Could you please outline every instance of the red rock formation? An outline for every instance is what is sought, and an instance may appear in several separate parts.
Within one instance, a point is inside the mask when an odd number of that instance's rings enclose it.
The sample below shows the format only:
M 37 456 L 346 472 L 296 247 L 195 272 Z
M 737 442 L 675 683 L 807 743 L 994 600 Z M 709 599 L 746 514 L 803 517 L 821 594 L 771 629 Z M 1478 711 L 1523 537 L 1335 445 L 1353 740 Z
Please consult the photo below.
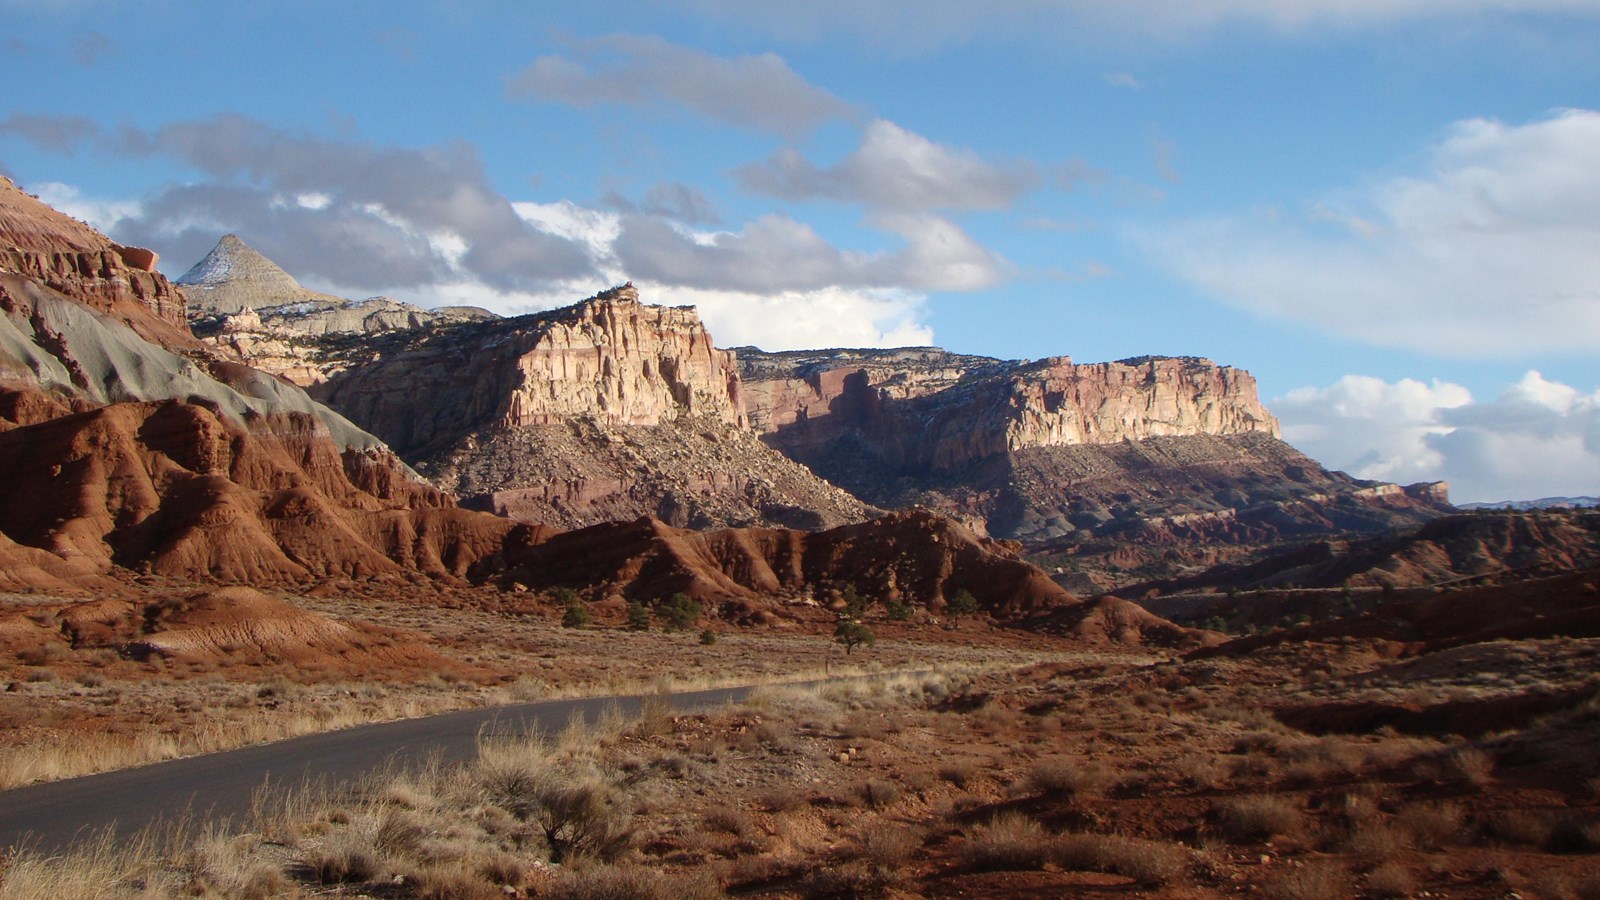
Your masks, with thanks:
M 0 485 L 0 530 L 13 545 L 47 552 L 64 562 L 45 574 L 87 576 L 103 574 L 115 565 L 163 574 L 259 584 L 289 582 L 334 574 L 365 577 L 416 571 L 443 577 L 462 577 L 475 562 L 496 554 L 516 523 L 453 508 L 453 498 L 408 479 L 382 451 L 338 450 L 310 416 L 291 415 L 260 421 L 248 429 L 202 405 L 172 402 L 124 403 L 15 427 L 0 434 L 0 470 L 10 474 Z M 12 400 L 3 406 L 26 409 L 37 405 Z
M 116 316 L 143 336 L 170 348 L 195 343 L 187 331 L 184 296 L 154 269 L 155 252 L 117 245 L 90 227 L 60 213 L 17 188 L 11 181 L 0 177 L 0 271 L 24 276 L 89 306 Z
M 1056 614 L 1075 619 L 1074 637 L 1092 642 L 1141 643 L 1194 646 L 1207 641 L 1206 634 L 1173 626 L 1125 601 L 1105 597 L 1087 604 L 1058 586 L 1042 571 L 1021 559 L 1017 545 L 982 539 L 955 522 L 923 510 L 912 510 L 815 533 L 778 529 L 734 529 L 700 532 L 672 528 L 652 519 L 607 524 L 557 535 L 512 556 L 509 577 L 534 587 L 574 586 L 600 596 L 614 594 L 655 602 L 679 592 L 721 608 L 727 614 L 787 604 L 816 605 L 836 601 L 843 588 L 853 588 L 869 602 L 896 601 L 938 612 L 959 591 L 970 591 L 991 614 L 1010 621 L 1031 620 L 1055 629 Z M 1066 610 L 1095 611 L 1074 617 Z
M 929 348 L 885 351 L 828 351 L 772 355 L 742 349 L 740 359 L 752 425 L 774 445 L 797 457 L 848 434 L 861 435 L 890 466 L 950 471 L 989 457 L 1031 448 L 1102 444 L 1169 436 L 1279 434 L 1277 421 L 1259 402 L 1254 378 L 1246 372 L 1198 358 L 1143 358 L 1076 366 L 1065 356 L 1032 363 L 1015 363 L 949 354 Z

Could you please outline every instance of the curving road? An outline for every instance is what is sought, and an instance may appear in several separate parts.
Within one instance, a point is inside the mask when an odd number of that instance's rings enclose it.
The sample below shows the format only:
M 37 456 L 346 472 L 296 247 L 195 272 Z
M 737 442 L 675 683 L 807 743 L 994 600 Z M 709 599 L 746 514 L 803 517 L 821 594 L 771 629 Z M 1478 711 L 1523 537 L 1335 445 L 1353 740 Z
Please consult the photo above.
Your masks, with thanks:
M 307 781 L 337 789 L 386 764 L 410 765 L 435 756 L 448 763 L 474 758 L 480 734 L 555 733 L 580 712 L 593 724 L 608 705 L 616 704 L 628 718 L 637 716 L 643 696 L 628 696 L 549 701 L 463 711 L 359 727 L 0 792 L 0 848 L 21 847 L 48 854 L 68 850 L 75 840 L 109 828 L 123 837 L 152 824 L 223 819 L 242 821 L 250 812 L 252 795 L 264 784 L 297 786 Z M 663 696 L 677 711 L 699 709 L 742 700 L 754 688 L 745 686 Z

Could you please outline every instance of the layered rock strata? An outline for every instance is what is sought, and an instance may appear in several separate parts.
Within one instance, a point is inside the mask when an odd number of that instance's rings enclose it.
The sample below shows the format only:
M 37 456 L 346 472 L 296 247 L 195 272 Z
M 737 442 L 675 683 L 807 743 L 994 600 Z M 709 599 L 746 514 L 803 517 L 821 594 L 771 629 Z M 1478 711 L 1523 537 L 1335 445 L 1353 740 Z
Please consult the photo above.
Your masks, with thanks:
M 674 524 L 703 526 L 769 524 L 820 527 L 861 519 L 867 511 L 858 501 L 761 444 L 749 428 L 734 354 L 717 349 L 694 309 L 645 305 L 629 284 L 560 311 L 423 332 L 395 333 L 364 342 L 379 351 L 377 360 L 347 369 L 316 389 L 316 394 L 377 434 L 437 482 L 487 509 L 569 528 L 648 514 Z
M 1278 422 L 1261 404 L 1250 373 L 1197 358 L 1145 357 L 1079 366 L 1064 358 L 1014 363 L 929 349 L 807 351 L 773 354 L 741 347 L 739 356 L 750 420 L 767 443 L 870 503 L 889 508 L 918 503 L 958 516 L 990 533 L 1033 543 L 1115 537 L 1164 542 L 1178 532 L 1211 541 L 1257 542 L 1294 534 L 1377 529 L 1424 520 L 1448 507 L 1436 489 L 1406 491 L 1329 472 L 1277 438 Z
M 9 273 L 37 283 L 120 320 L 154 340 L 169 341 L 185 330 L 185 298 L 155 269 L 157 254 L 145 249 L 118 245 L 91 227 L 54 210 L 15 186 L 11 181 L 0 176 L 0 273 Z

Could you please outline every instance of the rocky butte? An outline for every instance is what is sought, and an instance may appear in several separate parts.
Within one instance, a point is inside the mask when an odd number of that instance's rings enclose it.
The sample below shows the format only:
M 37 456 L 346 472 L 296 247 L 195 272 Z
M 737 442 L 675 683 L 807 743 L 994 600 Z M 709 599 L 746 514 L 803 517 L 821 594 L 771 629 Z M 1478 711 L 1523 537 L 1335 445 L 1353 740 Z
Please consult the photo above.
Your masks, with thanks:
M 1154 356 L 1083 365 L 1062 357 L 1008 362 L 929 348 L 847 349 L 767 353 L 755 348 L 719 349 L 694 309 L 651 306 L 625 285 L 561 310 L 504 320 L 395 322 L 394 327 L 335 332 L 307 320 L 332 308 L 303 301 L 273 307 L 276 318 L 247 309 L 229 315 L 212 338 L 250 361 L 314 387 L 314 394 L 385 440 L 423 473 L 477 507 L 568 528 L 652 515 L 680 528 L 771 524 L 816 529 L 858 520 L 871 509 L 923 505 L 959 519 L 982 534 L 1022 540 L 1039 549 L 1119 553 L 1118 566 L 1144 566 L 1152 557 L 1127 545 L 1186 543 L 1184 565 L 1219 561 L 1194 546 L 1255 546 L 1284 539 L 1415 524 L 1448 509 L 1442 486 L 1402 488 L 1330 472 L 1283 442 L 1249 372 L 1198 358 Z M 237 241 L 224 240 L 194 272 L 219 296 L 232 297 L 231 272 L 253 273 L 251 283 L 293 284 L 291 278 Z
M 628 284 L 562 310 L 516 318 L 380 336 L 375 361 L 353 365 L 316 389 L 318 396 L 377 433 L 440 485 L 469 497 L 474 506 L 566 527 L 651 515 L 678 526 L 781 524 L 815 529 L 861 519 L 867 510 L 857 501 L 762 445 L 748 426 L 735 356 L 718 348 L 693 309 L 644 305 Z
M 750 423 L 770 445 L 868 502 L 890 508 L 922 504 L 962 519 L 987 533 L 1031 542 L 1038 549 L 1114 538 L 1118 544 L 1200 538 L 1205 543 L 1262 543 L 1286 536 L 1347 530 L 1371 531 L 1425 520 L 1448 509 L 1442 484 L 1407 487 L 1360 481 L 1326 469 L 1280 440 L 1277 421 L 1260 402 L 1250 373 L 1193 357 L 1147 357 L 1083 365 L 1062 357 L 1033 361 L 1004 361 L 925 348 L 882 350 L 844 349 L 774 353 L 737 348 Z

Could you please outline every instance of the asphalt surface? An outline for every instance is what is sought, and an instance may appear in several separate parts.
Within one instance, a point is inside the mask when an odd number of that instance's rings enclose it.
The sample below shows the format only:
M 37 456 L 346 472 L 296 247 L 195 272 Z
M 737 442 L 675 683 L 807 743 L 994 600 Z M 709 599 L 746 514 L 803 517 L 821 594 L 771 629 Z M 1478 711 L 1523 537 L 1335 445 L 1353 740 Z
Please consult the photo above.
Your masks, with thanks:
M 474 759 L 481 734 L 557 733 L 579 712 L 592 724 L 609 705 L 616 705 L 630 719 L 639 713 L 642 695 L 549 701 L 451 713 L 364 726 L 0 792 L 0 848 L 23 847 L 41 853 L 60 853 L 79 841 L 109 829 L 120 838 L 152 825 L 223 820 L 244 821 L 251 811 L 251 799 L 263 785 L 294 788 L 309 783 L 332 792 L 388 765 L 410 766 L 435 757 L 447 763 Z M 679 712 L 741 701 L 754 688 L 737 687 L 662 696 Z

